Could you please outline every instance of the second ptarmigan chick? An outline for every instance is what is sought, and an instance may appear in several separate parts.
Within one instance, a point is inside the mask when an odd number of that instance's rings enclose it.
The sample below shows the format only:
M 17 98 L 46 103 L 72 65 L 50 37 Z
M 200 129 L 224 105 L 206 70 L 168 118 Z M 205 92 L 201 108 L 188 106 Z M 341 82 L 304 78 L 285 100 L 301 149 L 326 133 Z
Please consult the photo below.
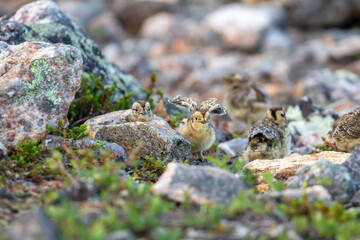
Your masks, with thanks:
M 331 143 L 335 142 L 338 149 L 348 152 L 352 152 L 356 147 L 360 145 L 360 107 L 344 115 L 332 123 L 332 130 L 328 134 L 326 138 L 325 143 Z
M 276 108 L 272 108 L 267 111 L 265 118 L 252 126 L 248 134 L 248 145 L 244 155 L 245 160 L 252 161 L 258 159 L 271 159 L 282 158 L 289 154 L 291 146 L 291 138 L 289 129 L 287 125 L 287 121 L 284 108 L 278 107 Z
M 191 113 L 191 117 L 187 119 L 183 119 L 179 126 L 176 130 L 186 138 L 191 144 L 191 151 L 197 153 L 199 160 L 204 160 L 203 151 L 209 149 L 213 144 L 215 140 L 215 132 L 213 127 L 210 121 L 210 114 L 217 114 L 222 115 L 226 113 L 226 108 L 215 103 L 217 99 L 213 98 L 203 102 L 198 106 L 197 103 L 190 99 L 186 98 L 182 96 L 176 96 L 178 97 L 169 100 L 170 103 L 188 108 Z

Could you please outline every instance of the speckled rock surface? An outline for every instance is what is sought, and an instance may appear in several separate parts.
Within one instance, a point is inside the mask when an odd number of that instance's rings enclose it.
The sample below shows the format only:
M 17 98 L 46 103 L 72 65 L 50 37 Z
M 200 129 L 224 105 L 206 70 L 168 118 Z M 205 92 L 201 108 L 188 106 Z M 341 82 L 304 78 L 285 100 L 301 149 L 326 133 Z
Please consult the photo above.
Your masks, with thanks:
M 327 179 L 331 180 L 331 183 L 324 186 L 329 192 L 332 196 L 334 200 L 344 204 L 345 203 L 349 202 L 355 193 L 355 187 L 350 174 L 345 167 L 337 164 L 332 163 L 326 160 L 322 159 L 310 165 L 304 166 L 297 171 L 296 176 L 288 185 L 292 188 L 301 188 L 305 182 L 309 186 L 317 185 L 319 180 L 323 179 Z
M 59 119 L 67 125 L 67 114 L 68 108 L 80 86 L 82 62 L 80 50 L 68 45 L 31 42 L 27 42 L 19 45 L 9 45 L 0 41 L 0 138 L 3 144 L 7 147 L 16 145 L 20 139 L 26 139 L 36 141 L 43 137 L 47 124 L 57 129 Z
M 177 163 L 169 163 L 165 171 L 156 184 L 152 187 L 152 192 L 159 195 L 164 196 L 175 201 L 179 201 L 180 202 L 185 200 L 184 194 L 187 193 L 190 200 L 200 204 L 206 203 L 215 204 L 230 204 L 237 196 L 239 191 L 244 192 L 248 190 L 244 183 L 232 174 L 221 169 L 212 167 L 196 166 L 188 166 Z
M 87 133 L 89 133 L 89 138 L 90 138 L 94 139 L 97 132 L 102 128 L 106 126 L 115 126 L 124 123 L 126 116 L 130 114 L 131 110 L 130 109 L 128 110 L 122 110 L 114 112 L 109 113 L 92 118 L 86 121 L 84 124 L 87 125 Z M 152 123 L 170 128 L 169 124 L 163 119 L 155 115 L 153 120 Z
M 84 149 L 89 148 L 95 145 L 96 140 L 91 139 L 73 140 L 66 139 L 66 140 L 62 137 L 50 135 L 48 135 L 45 139 L 44 145 L 47 147 L 52 151 L 59 149 L 64 150 L 64 144 L 68 147 L 73 147 L 76 149 Z M 113 155 L 115 160 L 119 162 L 124 162 L 127 160 L 126 155 L 124 149 L 117 144 L 115 143 L 109 143 L 107 142 L 106 144 L 100 147 L 99 148 L 106 151 L 111 151 Z M 99 158 L 100 158 L 101 154 L 99 150 L 93 150 L 94 155 Z M 97 144 L 101 144 L 104 142 L 102 141 L 97 141 Z
M 360 146 L 359 146 L 355 148 L 355 150 L 351 153 L 350 157 L 341 165 L 343 166 L 347 169 L 351 176 L 353 181 L 357 191 L 358 190 L 360 189 Z
M 4 41 L 10 44 L 18 44 L 27 41 L 43 41 L 53 43 L 62 43 L 71 45 L 79 49 L 84 60 L 83 71 L 87 73 L 92 73 L 96 76 L 102 76 L 104 84 L 108 86 L 114 85 L 116 86 L 113 98 L 114 101 L 118 101 L 124 94 L 134 91 L 134 98 L 139 99 L 143 98 L 145 94 L 139 90 L 140 85 L 132 76 L 124 73 L 120 69 L 103 58 L 100 48 L 93 40 L 89 39 L 73 21 L 52 1 L 36 1 L 25 5 L 18 10 L 15 14 L 0 19 L 0 41 Z
M 344 162 L 350 155 L 348 153 L 328 151 L 324 151 L 316 154 L 304 155 L 293 156 L 280 159 L 268 160 L 256 160 L 249 163 L 244 166 L 249 169 L 254 171 L 258 174 L 268 172 L 275 174 L 274 178 L 285 180 L 292 176 L 294 176 L 297 170 L 302 166 L 314 163 L 320 159 L 326 159 L 330 162 L 340 164 Z
M 130 123 L 126 123 L 114 126 L 105 126 L 98 131 L 95 136 L 95 139 L 116 143 L 123 147 L 128 157 L 130 154 L 134 153 L 137 158 L 143 158 L 146 156 L 157 158 L 164 162 L 169 162 L 175 160 L 185 160 L 191 158 L 191 145 L 185 138 L 174 130 L 170 128 L 152 123 L 141 122 Z

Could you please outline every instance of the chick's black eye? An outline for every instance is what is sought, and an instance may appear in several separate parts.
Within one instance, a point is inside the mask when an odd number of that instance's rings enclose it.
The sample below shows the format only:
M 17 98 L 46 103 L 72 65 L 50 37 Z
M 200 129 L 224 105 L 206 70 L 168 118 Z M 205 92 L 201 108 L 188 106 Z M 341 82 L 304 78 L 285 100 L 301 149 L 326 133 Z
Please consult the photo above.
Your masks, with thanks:
M 197 116 L 196 118 L 195 116 L 195 120 L 198 120 Z
M 281 114 L 282 117 L 285 117 L 285 114 Z

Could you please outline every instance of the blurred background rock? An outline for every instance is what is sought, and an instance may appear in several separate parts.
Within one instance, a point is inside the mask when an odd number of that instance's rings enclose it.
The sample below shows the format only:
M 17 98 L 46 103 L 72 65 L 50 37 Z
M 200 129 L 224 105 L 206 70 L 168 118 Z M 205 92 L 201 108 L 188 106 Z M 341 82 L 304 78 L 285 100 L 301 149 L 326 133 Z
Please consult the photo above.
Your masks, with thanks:
M 355 108 L 360 102 L 359 76 L 360 72 L 360 0 L 245 0 L 241 1 L 229 0 L 69 0 L 57 0 L 56 3 L 68 14 L 73 17 L 86 33 L 100 45 L 105 56 L 125 71 L 134 75 L 143 86 L 147 86 L 152 72 L 156 72 L 158 77 L 157 87 L 170 97 L 180 94 L 191 97 L 198 101 L 211 97 L 223 100 L 224 94 L 223 77 L 234 72 L 246 74 L 262 85 L 271 97 L 271 105 L 289 106 L 305 95 L 310 96 L 315 105 L 331 109 L 340 115 Z M 13 12 L 30 0 L 1 0 L 0 5 L 0 16 Z

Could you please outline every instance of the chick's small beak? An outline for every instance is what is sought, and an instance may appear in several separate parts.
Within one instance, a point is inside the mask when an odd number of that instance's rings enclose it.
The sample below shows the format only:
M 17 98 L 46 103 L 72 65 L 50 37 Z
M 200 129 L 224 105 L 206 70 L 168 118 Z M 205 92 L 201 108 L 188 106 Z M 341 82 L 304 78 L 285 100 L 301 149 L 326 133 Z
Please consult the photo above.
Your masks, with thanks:
M 208 122 L 204 119 L 205 120 L 203 120 L 200 122 L 204 124 Z
M 146 111 L 144 111 L 143 110 L 142 115 L 146 115 Z

